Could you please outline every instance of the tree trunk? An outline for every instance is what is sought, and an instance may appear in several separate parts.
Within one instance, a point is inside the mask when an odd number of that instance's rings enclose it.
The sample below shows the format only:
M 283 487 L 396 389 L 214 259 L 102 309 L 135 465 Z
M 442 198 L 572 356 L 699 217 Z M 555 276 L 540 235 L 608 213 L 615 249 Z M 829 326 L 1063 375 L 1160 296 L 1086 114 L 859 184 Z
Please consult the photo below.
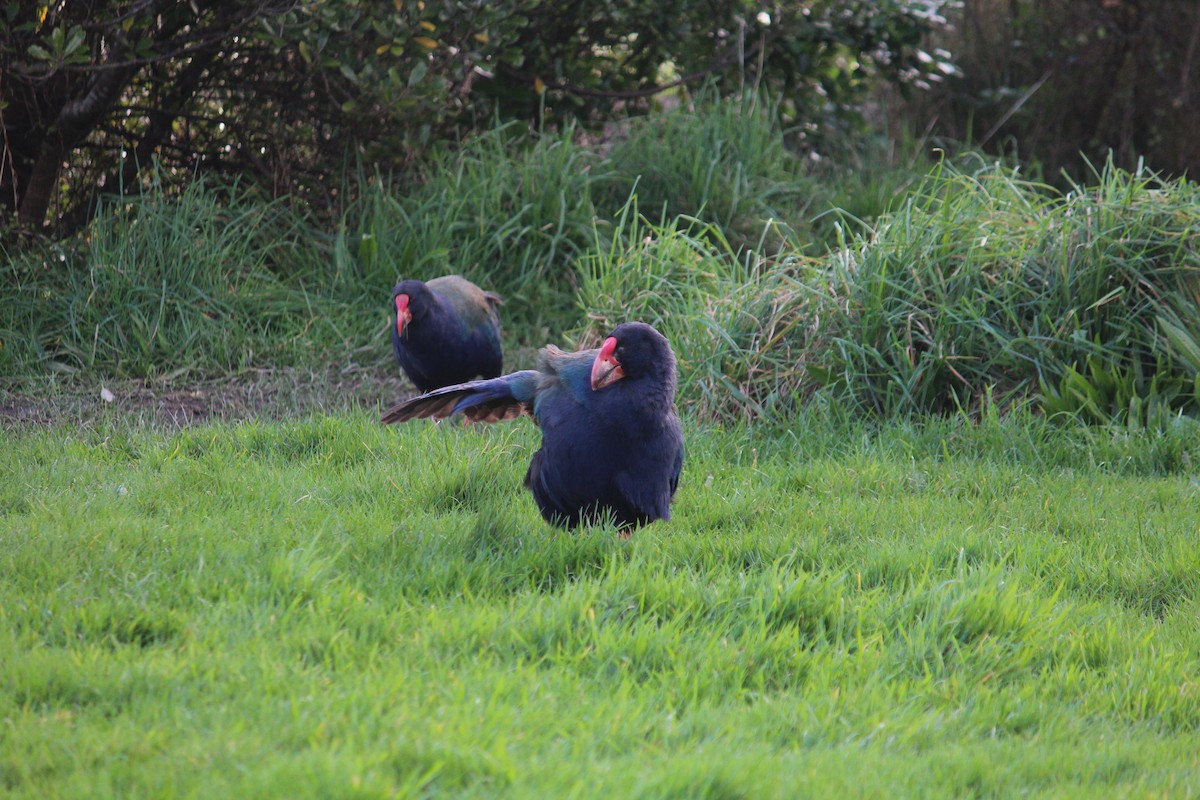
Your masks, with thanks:
M 40 229 L 43 225 L 57 179 L 63 156 L 63 149 L 56 142 L 46 141 L 41 148 L 21 198 L 18 210 L 18 224 L 23 228 L 33 230 Z
M 67 102 L 60 111 L 51 133 L 42 143 L 25 191 L 18 206 L 18 221 L 21 226 L 34 230 L 43 228 L 62 164 L 70 155 L 74 147 L 80 143 L 117 101 L 122 90 L 135 73 L 135 66 L 125 65 L 100 71 L 79 99 Z M 109 63 L 119 64 L 125 60 L 126 50 L 124 38 L 117 35 L 109 56 Z
M 204 76 L 215 60 L 219 50 L 218 46 L 212 45 L 196 52 L 183 72 L 174 80 L 174 84 L 162 98 L 152 104 L 147 127 L 118 170 L 109 174 L 102 184 L 97 183 L 86 198 L 61 219 L 62 233 L 70 233 L 86 224 L 94 214 L 102 197 L 120 193 L 135 184 L 141 169 L 150 164 L 159 148 L 167 138 L 180 114 L 202 84 Z

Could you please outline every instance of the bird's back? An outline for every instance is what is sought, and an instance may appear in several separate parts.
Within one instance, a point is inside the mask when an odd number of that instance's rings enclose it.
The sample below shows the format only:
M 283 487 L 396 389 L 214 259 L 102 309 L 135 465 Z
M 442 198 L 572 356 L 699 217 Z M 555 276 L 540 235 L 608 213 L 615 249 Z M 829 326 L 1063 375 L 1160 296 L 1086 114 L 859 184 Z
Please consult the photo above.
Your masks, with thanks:
M 470 281 L 457 275 L 449 275 L 429 280 L 426 285 L 453 309 L 462 327 L 464 333 L 468 334 L 473 331 L 483 330 L 493 334 L 498 345 L 500 324 L 497 308 L 502 302 L 500 296 L 493 292 L 486 292 Z

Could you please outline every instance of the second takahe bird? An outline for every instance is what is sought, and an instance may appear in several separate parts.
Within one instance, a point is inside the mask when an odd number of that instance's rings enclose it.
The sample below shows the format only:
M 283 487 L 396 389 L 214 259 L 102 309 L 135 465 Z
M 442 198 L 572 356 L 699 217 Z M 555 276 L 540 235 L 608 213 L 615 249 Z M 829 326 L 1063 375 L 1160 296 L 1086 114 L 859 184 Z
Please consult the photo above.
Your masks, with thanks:
M 610 514 L 623 531 L 670 516 L 670 504 L 677 488 L 684 457 L 683 435 L 675 408 L 676 361 L 668 341 L 650 325 L 633 321 L 617 326 L 598 349 L 567 353 L 551 345 L 541 349 L 539 368 L 438 389 L 395 406 L 382 414 L 385 424 L 420 418 L 441 419 L 459 412 L 472 421 L 495 422 L 530 413 L 542 431 L 542 445 L 532 458 L 525 479 L 544 518 L 553 524 L 573 528 L 582 521 L 603 519 Z
M 500 375 L 502 367 L 499 314 L 496 307 L 501 303 L 500 295 L 485 291 L 459 275 L 449 275 L 422 282 L 418 280 L 405 280 L 394 286 L 392 300 L 394 314 L 392 336 L 395 358 L 421 393 L 478 377 L 492 378 Z

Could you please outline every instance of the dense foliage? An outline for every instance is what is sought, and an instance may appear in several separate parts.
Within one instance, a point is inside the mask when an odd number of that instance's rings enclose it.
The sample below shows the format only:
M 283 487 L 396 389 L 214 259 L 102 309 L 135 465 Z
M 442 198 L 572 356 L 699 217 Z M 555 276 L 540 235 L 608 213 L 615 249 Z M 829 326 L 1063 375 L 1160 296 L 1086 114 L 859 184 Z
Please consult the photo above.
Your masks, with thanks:
M 816 373 L 823 382 L 841 385 L 864 407 L 886 415 L 898 412 L 940 412 L 1031 395 L 1049 412 L 1080 412 L 1093 421 L 1125 420 L 1134 425 L 1162 425 L 1174 412 L 1200 413 L 1200 187 L 1188 181 L 1168 182 L 1147 173 L 1127 173 L 1110 164 L 1089 182 L 1060 195 L 1021 180 L 1004 168 L 983 163 L 965 171 L 939 168 L 902 206 L 853 236 L 846 248 L 830 257 L 822 272 L 834 302 L 822 304 L 826 349 Z
M 170 2 L 163 0 L 73 0 L 59 3 L 7 3 L 0 14 L 0 99 L 5 136 L 0 171 L 0 203 L 25 229 L 67 231 L 81 226 L 96 209 L 98 195 L 124 192 L 156 175 L 166 189 L 189 181 L 197 171 L 243 176 L 271 194 L 285 194 L 334 215 L 342 199 L 336 189 L 348 156 L 385 169 L 409 166 L 441 141 L 453 141 L 502 117 L 552 121 L 568 116 L 592 121 L 617 109 L 643 108 L 663 87 L 710 82 L 725 94 L 752 85 L 778 93 L 794 121 L 810 125 L 835 121 L 855 108 L 876 75 L 906 85 L 940 70 L 920 49 L 921 37 L 942 23 L 943 0 L 824 0 L 802 6 L 746 0 L 546 4 L 523 0 L 481 3 L 465 0 L 423 3 L 342 0 L 314 3 L 281 0 Z
M 943 163 L 927 174 L 899 169 L 862 196 L 873 199 L 884 185 L 901 187 L 888 208 L 832 209 L 861 178 L 801 161 L 788 152 L 770 114 L 753 100 L 659 114 L 627 127 L 603 152 L 580 146 L 572 129 L 526 140 L 504 126 L 426 170 L 415 187 L 366 176 L 336 231 L 328 234 L 284 204 L 265 205 L 248 195 L 195 185 L 177 200 L 156 192 L 105 207 L 88 238 L 32 251 L 0 267 L 0 366 L 28 376 L 48 369 L 115 376 L 211 375 L 271 365 L 388 364 L 387 296 L 397 276 L 430 278 L 452 269 L 505 296 L 504 333 L 509 367 L 525 366 L 542 343 L 586 343 L 621 321 L 641 318 L 658 326 L 673 342 L 681 366 L 681 394 L 692 414 L 722 420 L 787 417 L 813 397 L 883 417 L 1007 408 L 1029 402 L 1042 411 L 1161 428 L 1176 414 L 1200 412 L 1200 191 L 1195 183 L 1106 167 L 1065 193 L 1023 179 L 1009 167 L 976 160 Z
M 1167 175 L 1200 174 L 1200 64 L 1200 7 L 1192 0 L 1105 0 L 965 0 L 950 15 L 954 24 L 939 29 L 933 43 L 954 52 L 958 71 L 926 96 L 910 96 L 914 129 L 1018 158 L 1040 168 L 1046 180 L 1060 185 L 1060 170 L 1065 170 L 1076 180 L 1087 180 L 1088 162 L 1103 163 L 1111 150 L 1116 165 L 1134 171 L 1142 161 L 1151 168 Z

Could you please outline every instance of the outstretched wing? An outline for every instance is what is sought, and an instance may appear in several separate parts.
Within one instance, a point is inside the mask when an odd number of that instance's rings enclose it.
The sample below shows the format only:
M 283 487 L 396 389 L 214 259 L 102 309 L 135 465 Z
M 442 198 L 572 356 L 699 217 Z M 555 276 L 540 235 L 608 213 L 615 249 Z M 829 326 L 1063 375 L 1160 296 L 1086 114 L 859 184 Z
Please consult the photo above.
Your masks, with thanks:
M 493 379 L 473 381 L 441 388 L 410 399 L 388 409 L 382 416 L 382 421 L 387 424 L 422 418 L 442 419 L 459 412 L 474 422 L 500 422 L 531 412 L 532 402 L 538 387 L 539 373 L 534 370 L 525 370 Z

